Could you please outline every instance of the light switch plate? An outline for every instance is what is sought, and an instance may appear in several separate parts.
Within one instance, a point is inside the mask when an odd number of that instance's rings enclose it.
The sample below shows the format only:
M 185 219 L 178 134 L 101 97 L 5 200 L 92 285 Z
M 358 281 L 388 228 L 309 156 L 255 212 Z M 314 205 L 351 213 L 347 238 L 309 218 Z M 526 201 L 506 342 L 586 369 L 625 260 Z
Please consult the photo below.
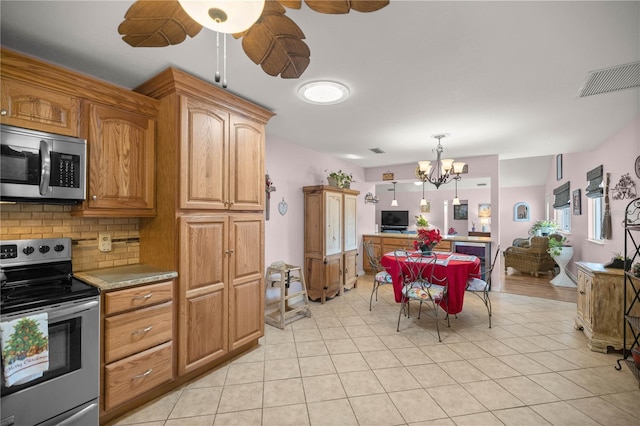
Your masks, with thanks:
M 99 233 L 98 244 L 99 242 L 99 250 L 102 252 L 110 252 L 112 249 L 112 242 L 110 233 Z

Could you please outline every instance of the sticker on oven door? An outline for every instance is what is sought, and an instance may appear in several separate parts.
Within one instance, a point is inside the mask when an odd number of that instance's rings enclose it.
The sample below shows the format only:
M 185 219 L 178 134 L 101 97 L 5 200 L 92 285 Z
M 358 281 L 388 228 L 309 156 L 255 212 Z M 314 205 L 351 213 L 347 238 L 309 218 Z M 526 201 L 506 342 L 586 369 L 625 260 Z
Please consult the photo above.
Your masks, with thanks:
M 16 384 L 23 384 L 40 377 L 49 369 L 48 314 L 42 313 L 0 323 L 1 339 L 0 344 L 2 352 L 2 358 L 5 386 L 9 387 Z

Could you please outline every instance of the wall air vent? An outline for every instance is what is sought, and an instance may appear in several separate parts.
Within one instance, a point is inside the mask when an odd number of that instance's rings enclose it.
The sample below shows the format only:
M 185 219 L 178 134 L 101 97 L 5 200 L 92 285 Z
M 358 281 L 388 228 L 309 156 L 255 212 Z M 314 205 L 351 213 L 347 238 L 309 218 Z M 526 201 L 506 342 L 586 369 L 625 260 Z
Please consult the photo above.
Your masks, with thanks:
M 590 72 L 585 83 L 581 87 L 579 93 L 579 97 L 584 97 L 599 94 L 622 90 L 633 88 L 640 87 L 640 62 L 636 62 L 618 66 Z
M 371 152 L 378 154 L 382 154 L 386 152 L 384 151 L 380 148 L 371 148 L 370 151 L 373 151 Z

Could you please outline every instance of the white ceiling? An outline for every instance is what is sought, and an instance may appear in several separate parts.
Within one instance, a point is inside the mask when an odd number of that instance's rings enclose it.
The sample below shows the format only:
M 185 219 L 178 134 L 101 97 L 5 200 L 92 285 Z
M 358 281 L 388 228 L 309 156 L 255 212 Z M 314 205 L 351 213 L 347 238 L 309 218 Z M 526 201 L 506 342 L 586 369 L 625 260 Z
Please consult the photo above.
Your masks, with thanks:
M 267 137 L 299 144 L 349 161 L 363 167 L 403 164 L 420 159 L 432 159 L 436 141 L 429 136 L 443 132 L 452 134 L 443 143 L 447 157 L 469 157 L 499 153 L 501 160 L 590 150 L 632 120 L 640 111 L 640 90 L 634 89 L 578 99 L 577 94 L 589 71 L 640 60 L 640 1 L 494 2 L 393 1 L 379 12 L 325 15 L 314 12 L 305 5 L 298 11 L 289 9 L 287 13 L 303 31 L 311 51 L 311 63 L 301 79 L 287 80 L 268 76 L 242 53 L 240 40 L 228 39 L 228 90 L 274 111 L 277 115 L 268 123 Z M 1 44 L 132 89 L 170 65 L 212 82 L 215 70 L 215 33 L 205 29 L 197 36 L 176 46 L 160 48 L 132 48 L 121 40 L 117 29 L 131 1 L 0 1 Z M 319 79 L 337 80 L 349 86 L 352 96 L 343 104 L 328 106 L 305 104 L 295 94 L 302 83 Z M 510 163 L 521 177 L 528 162 Z M 382 148 L 387 154 L 373 154 L 369 148 Z

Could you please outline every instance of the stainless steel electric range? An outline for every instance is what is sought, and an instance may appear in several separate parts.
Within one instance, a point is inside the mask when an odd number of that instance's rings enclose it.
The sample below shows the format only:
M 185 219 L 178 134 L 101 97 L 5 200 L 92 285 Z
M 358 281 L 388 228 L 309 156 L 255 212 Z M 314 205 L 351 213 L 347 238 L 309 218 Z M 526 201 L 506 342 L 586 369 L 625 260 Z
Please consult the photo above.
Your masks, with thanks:
M 48 369 L 38 377 L 9 385 L 5 375 L 11 368 L 11 363 L 15 361 L 16 351 L 9 341 L 3 342 L 1 386 L 1 426 L 14 425 L 98 425 L 99 419 L 98 399 L 99 391 L 99 290 L 74 278 L 72 273 L 71 252 L 71 240 L 67 238 L 53 239 L 7 240 L 0 241 L 1 288 L 0 293 L 0 328 L 23 318 L 47 318 L 47 333 L 42 333 L 43 350 L 48 350 Z

